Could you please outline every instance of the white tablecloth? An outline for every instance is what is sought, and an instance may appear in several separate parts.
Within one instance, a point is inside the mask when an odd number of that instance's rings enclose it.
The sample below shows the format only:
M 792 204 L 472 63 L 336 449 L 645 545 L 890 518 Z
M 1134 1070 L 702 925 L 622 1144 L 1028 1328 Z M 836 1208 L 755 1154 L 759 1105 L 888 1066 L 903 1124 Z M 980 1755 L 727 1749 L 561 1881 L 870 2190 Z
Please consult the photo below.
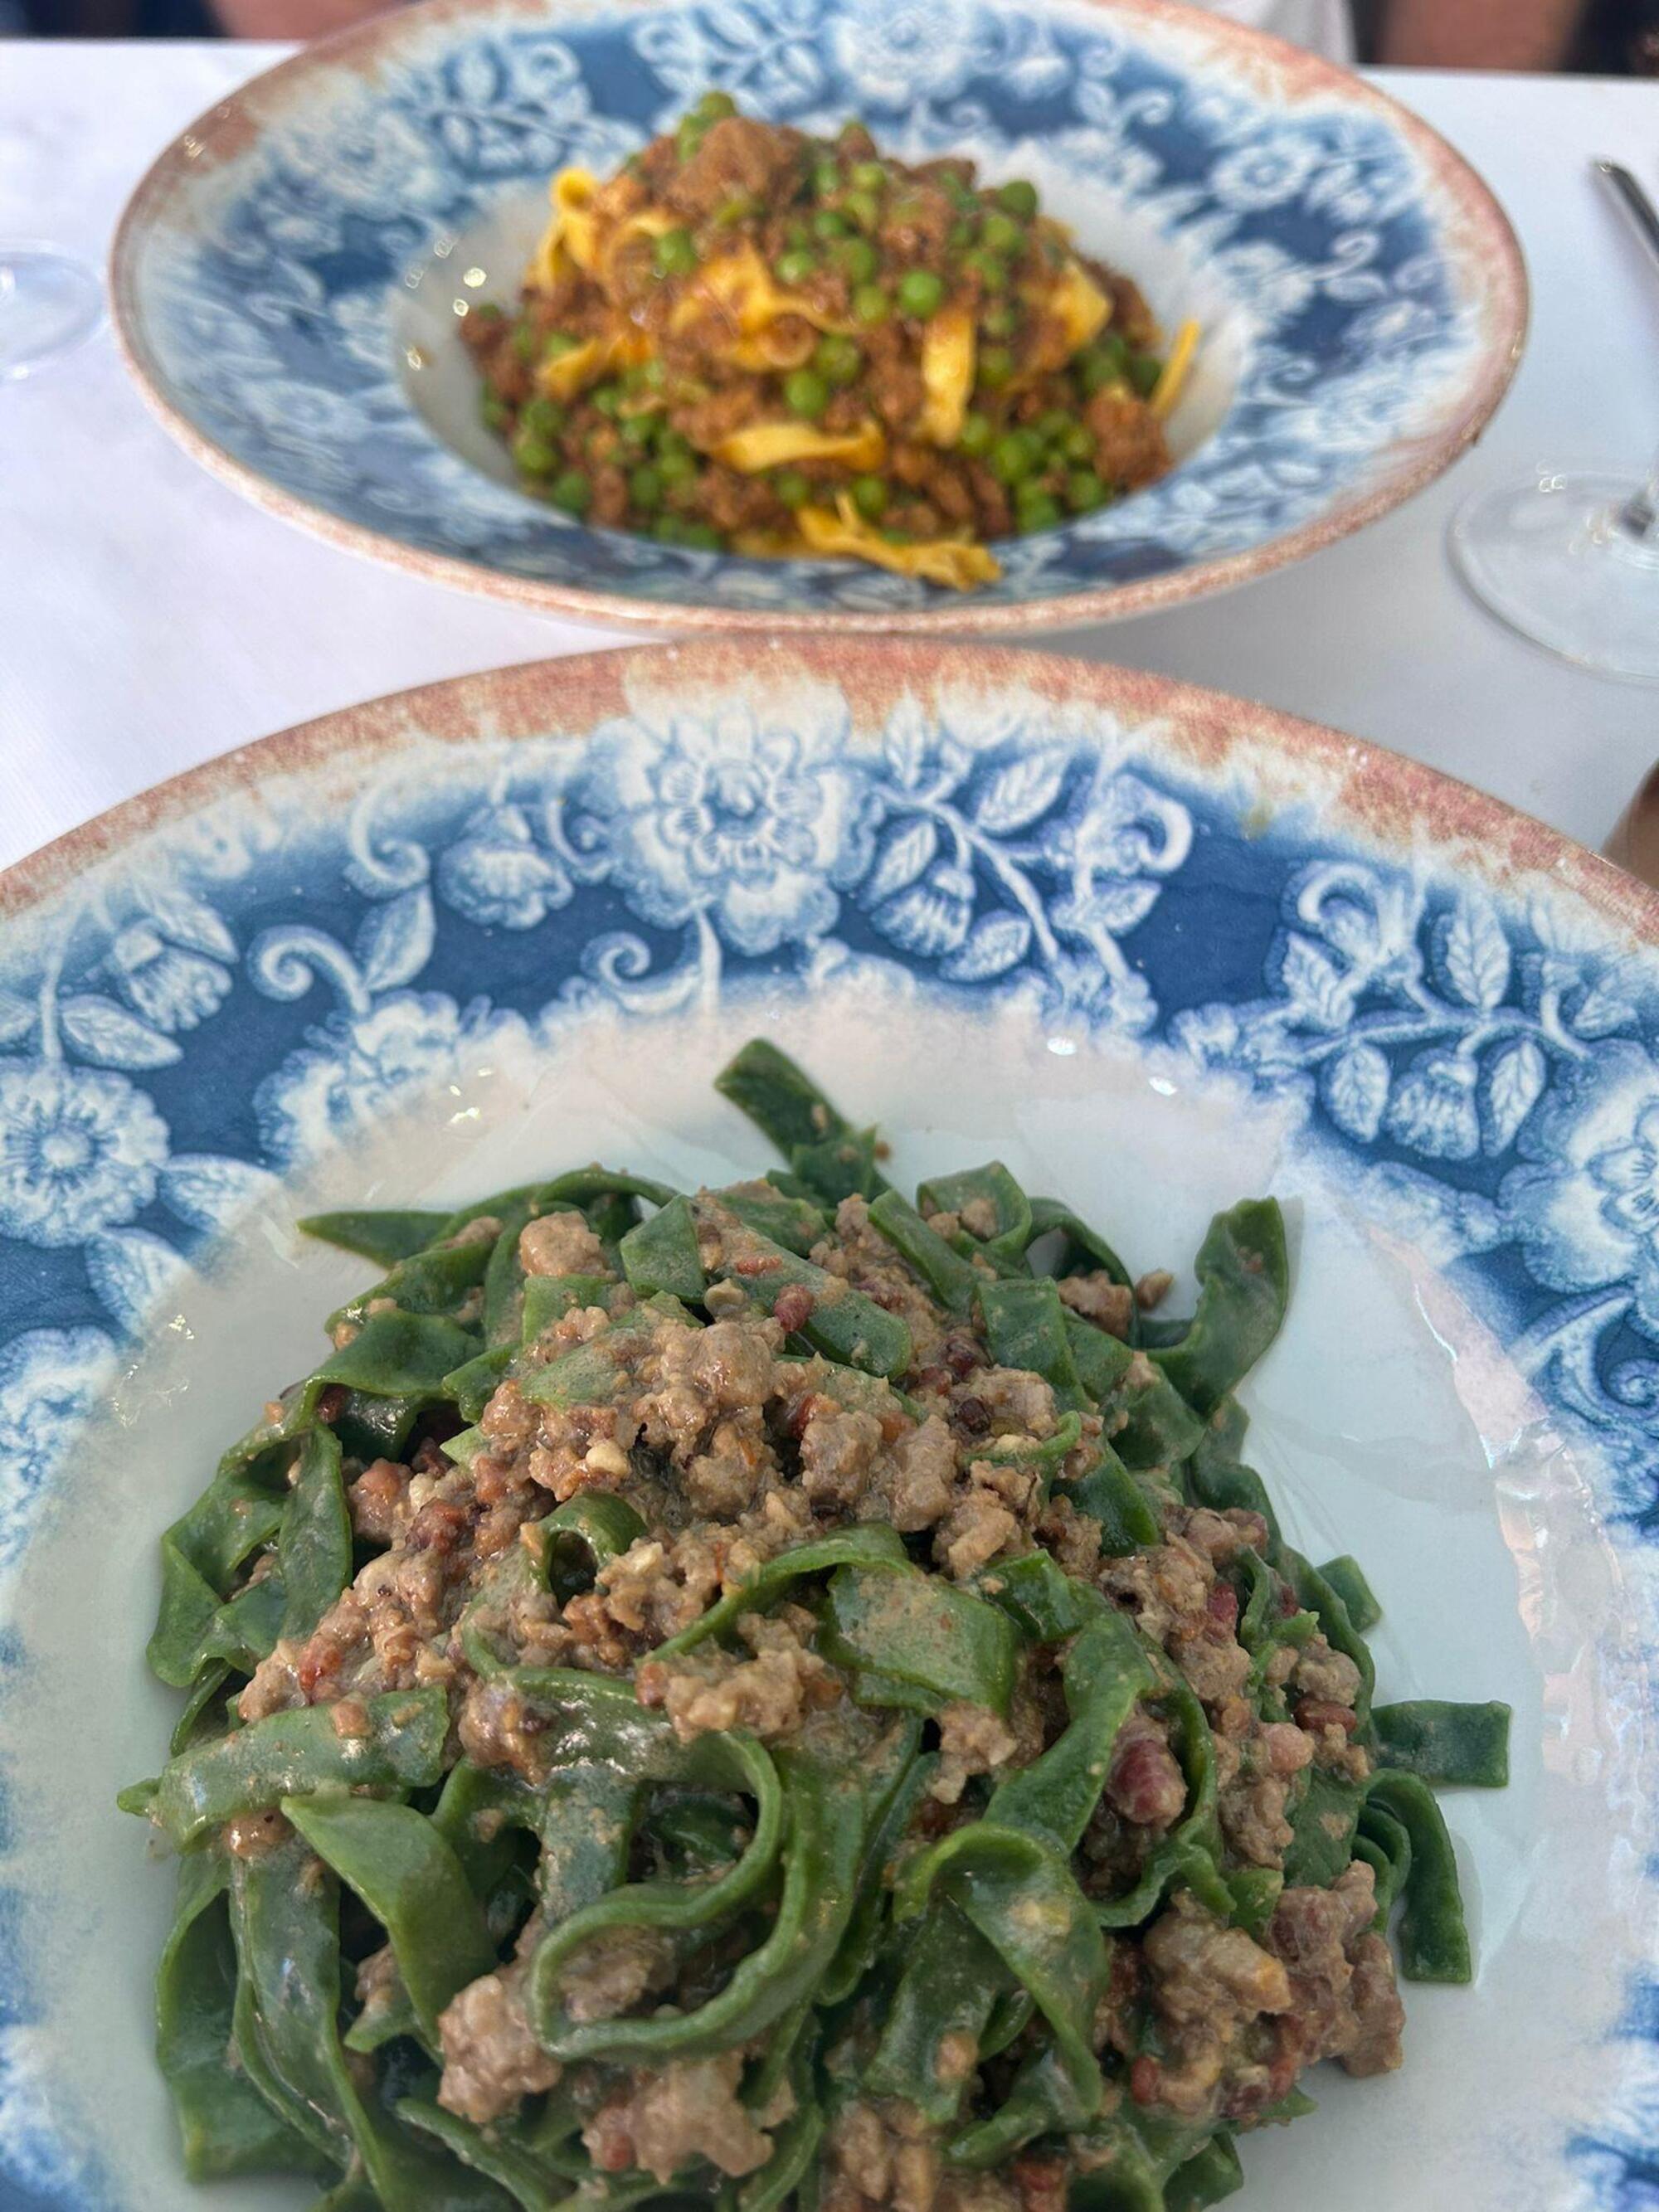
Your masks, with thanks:
M 1587 167 L 1597 153 L 1624 160 L 1659 191 L 1659 87 L 1383 72 L 1382 81 L 1446 134 L 1487 176 L 1517 224 L 1534 283 L 1534 327 L 1516 386 L 1480 447 L 1437 487 L 1371 530 L 1253 587 L 1170 613 L 1054 637 L 1054 647 L 1158 670 L 1253 697 L 1389 744 L 1483 787 L 1589 842 L 1598 842 L 1659 750 L 1659 692 L 1597 680 L 1549 659 L 1496 626 L 1468 599 L 1446 564 L 1443 532 L 1452 507 L 1474 487 L 1579 459 L 1635 468 L 1659 436 L 1659 281 Z M 245 740 L 361 699 L 440 678 L 620 640 L 412 580 L 321 544 L 248 505 L 178 452 L 145 411 L 105 337 L 50 373 L 0 390 L 0 866 L 155 781 Z M 0 237 L 51 239 L 100 259 L 125 195 L 161 144 L 275 52 L 255 46 L 0 44 Z

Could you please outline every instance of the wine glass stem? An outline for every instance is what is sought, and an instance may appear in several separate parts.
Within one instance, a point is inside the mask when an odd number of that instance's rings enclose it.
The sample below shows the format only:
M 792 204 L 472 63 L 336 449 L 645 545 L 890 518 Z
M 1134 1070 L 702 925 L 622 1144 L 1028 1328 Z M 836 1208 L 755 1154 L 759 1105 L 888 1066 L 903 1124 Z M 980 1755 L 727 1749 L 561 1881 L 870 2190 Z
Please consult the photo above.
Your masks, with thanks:
M 1656 454 L 1645 481 L 1626 502 L 1619 517 L 1620 525 L 1626 535 L 1656 553 L 1659 553 L 1659 454 Z

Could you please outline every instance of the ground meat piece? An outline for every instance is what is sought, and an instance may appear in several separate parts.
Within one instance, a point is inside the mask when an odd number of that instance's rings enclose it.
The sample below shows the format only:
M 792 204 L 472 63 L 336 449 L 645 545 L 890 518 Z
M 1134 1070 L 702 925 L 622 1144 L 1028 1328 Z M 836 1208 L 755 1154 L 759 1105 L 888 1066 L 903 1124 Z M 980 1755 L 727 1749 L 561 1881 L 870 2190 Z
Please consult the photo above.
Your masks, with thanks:
M 1206 1561 L 1179 1539 L 1103 1563 L 1100 1580 L 1107 1592 L 1127 1603 L 1143 1632 L 1159 1643 L 1178 1626 L 1191 1626 L 1207 1618 L 1207 1596 L 1214 1577 Z
M 506 1677 L 486 1680 L 472 1680 L 466 1691 L 456 1729 L 462 1749 L 475 1764 L 483 1766 L 508 1765 L 528 1779 L 540 1779 L 544 1764 L 541 1739 L 544 1730 L 539 1716 L 517 1694 Z
M 1134 1295 L 1128 1286 L 1117 1283 L 1103 1269 L 1060 1279 L 1057 1285 L 1060 1299 L 1066 1305 L 1116 1338 L 1127 1339 L 1134 1310 Z
M 1373 1869 L 1356 1859 L 1328 1890 L 1295 1887 L 1282 1893 L 1267 1929 L 1267 1943 L 1287 1968 L 1292 2000 L 1279 2028 L 1276 2064 L 1279 2080 L 1323 2057 L 1341 2057 L 1352 2071 L 1367 2074 L 1391 2070 L 1401 2063 L 1400 2033 L 1404 2016 L 1394 1984 L 1392 1956 L 1371 1928 L 1376 1906 Z
M 773 1384 L 773 1346 L 780 1334 L 768 1317 L 720 1320 L 703 1328 L 672 1324 L 663 1329 L 641 1370 L 642 1390 L 630 1410 L 647 1442 L 657 1449 L 668 1451 L 678 1467 L 685 1468 L 701 1451 L 710 1426 L 723 1416 L 745 1413 L 757 1422 Z
M 1052 1388 L 1042 1377 L 1024 1370 L 994 1367 L 975 1370 L 969 1386 L 991 1416 L 991 1426 L 995 1434 L 1026 1434 L 1040 1441 L 1053 1435 L 1056 1424 Z
M 902 1533 L 913 1533 L 933 1526 L 950 1508 L 957 1472 L 956 1445 L 948 1425 L 939 1415 L 933 1414 L 897 1440 L 890 1454 L 891 1468 L 885 1484 L 891 1522 Z
M 1134 1283 L 1135 1303 L 1144 1310 L 1153 1310 L 1161 1304 L 1173 1285 L 1174 1277 L 1170 1270 L 1158 1269 L 1143 1273 Z
M 861 2100 L 848 2102 L 837 2114 L 825 2139 L 822 2197 L 823 2212 L 860 2212 L 864 2206 L 891 2207 L 893 2212 L 931 2212 L 939 2195 L 942 2163 L 939 2131 L 929 2125 L 915 2106 L 901 2100 Z
M 1215 1565 L 1230 1565 L 1245 1547 L 1265 1552 L 1268 1536 L 1267 1524 L 1260 1515 L 1242 1509 L 1217 1511 L 1200 1506 L 1178 1515 L 1179 1532 L 1185 1541 Z
M 348 1499 L 354 1534 L 368 1542 L 389 1543 L 393 1540 L 409 1490 L 410 1468 L 383 1458 L 376 1458 L 348 1488 Z
M 580 1212 L 570 1211 L 549 1213 L 528 1223 L 520 1235 L 517 1255 L 526 1276 L 559 1276 L 578 1274 L 609 1276 L 611 1272 L 600 1241 Z
M 1099 1564 L 1103 1532 L 1097 1517 L 1079 1511 L 1070 1498 L 1060 1497 L 1050 1500 L 1037 1524 L 1037 1534 L 1066 1574 L 1086 1582 L 1093 1577 Z
M 1197 2116 L 1209 2111 L 1242 2027 L 1261 2017 L 1288 2012 L 1292 2001 L 1291 1981 L 1283 1963 L 1241 1929 L 1227 1926 L 1206 1911 L 1188 1892 L 1177 1892 L 1172 1905 L 1149 1929 L 1142 1947 L 1148 1990 L 1164 2034 L 1166 2057 L 1155 2063 L 1148 2101 L 1167 2105 L 1184 2115 Z
M 1130 490 L 1149 483 L 1169 470 L 1171 459 L 1160 419 L 1137 396 L 1107 385 L 1085 404 L 1085 422 L 1097 441 L 1096 472 Z
M 966 1578 L 1003 1551 L 1018 1535 L 1018 1520 L 988 1487 L 975 1486 L 965 1491 L 937 1528 L 933 1546 L 933 1558 L 958 1580 Z
M 968 1702 L 948 1704 L 939 1716 L 940 1762 L 929 1793 L 942 1803 L 954 1804 L 959 1802 L 967 1782 L 974 1775 L 988 1772 L 1006 1763 L 1018 1747 L 1015 1735 L 991 1709 Z
M 1218 1801 L 1218 1812 L 1226 1840 L 1237 1856 L 1251 1864 L 1269 1868 L 1279 1867 L 1294 1832 L 1284 1814 L 1289 1795 L 1288 1781 L 1270 1772 L 1222 1788 Z
M 464 1988 L 439 2018 L 439 2030 L 444 2065 L 438 2102 L 461 2118 L 482 2125 L 509 2111 L 524 2098 L 551 2088 L 560 2079 L 560 2063 L 540 2048 L 531 2030 L 522 1999 L 522 1982 L 528 1967 L 522 1961 L 483 1977 Z
M 737 2094 L 745 2063 L 742 2052 L 733 2051 L 708 2059 L 672 2061 L 664 2067 L 635 2072 L 628 2094 L 610 2102 L 583 2132 L 583 2141 L 604 2171 L 616 2172 L 638 2167 L 665 2183 L 696 2160 L 706 2160 L 729 2177 L 743 2176 L 765 2164 L 774 2150 L 771 2138 L 758 2129 Z
M 1240 1693 L 1249 1676 L 1251 1663 L 1249 1656 L 1224 1625 L 1210 1619 L 1206 1613 L 1206 1626 L 1196 1633 L 1174 1635 L 1168 1648 L 1194 1692 L 1208 1705 Z
M 642 1537 L 600 1571 L 597 1595 L 606 1615 L 617 1626 L 647 1643 L 663 1642 L 701 1616 L 722 1586 L 720 1569 L 710 1545 L 692 1531 L 667 1541 Z
M 731 1420 L 717 1425 L 708 1450 L 694 1459 L 685 1471 L 684 1488 L 696 1510 L 716 1519 L 734 1520 L 752 1504 L 763 1468 L 775 1464 L 756 1421 Z
M 673 1945 L 664 1932 L 653 1929 L 622 1928 L 605 1932 L 581 1946 L 559 1970 L 559 1991 L 563 2008 L 574 2022 L 613 2019 L 630 2011 L 643 1996 L 672 1985 L 676 1963 Z
M 647 1660 L 636 1668 L 635 1686 L 641 1704 L 665 1711 L 681 1741 L 689 1741 L 702 1733 L 742 1727 L 769 1741 L 797 1734 L 811 1712 L 839 1701 L 843 1686 L 837 1672 L 801 1642 L 802 1626 L 791 1617 L 773 1619 L 747 1614 L 740 1617 L 738 1628 L 756 1656 L 745 1662 L 724 1652 L 700 1652 L 676 1663 Z M 810 1615 L 802 1616 L 806 1633 L 815 1626 Z
M 718 120 L 707 132 L 695 154 L 679 167 L 668 184 L 666 197 L 672 206 L 697 220 L 712 215 L 734 198 L 744 193 L 765 205 L 775 198 L 795 167 L 801 142 L 799 132 L 735 114 Z
M 1175 1822 L 1185 1808 L 1188 1787 L 1181 1768 L 1170 1748 L 1164 1729 L 1143 1707 L 1135 1708 L 1118 1734 L 1103 1794 L 1109 1803 L 1126 1820 L 1137 1826 L 1162 1831 Z
M 883 1439 L 881 1423 L 868 1412 L 843 1409 L 832 1401 L 818 1397 L 811 1402 L 812 1408 L 799 1438 L 801 1480 L 807 1495 L 819 1510 L 855 1506 L 868 1486 Z
M 1291 1677 L 1296 1691 L 1303 1696 L 1351 1709 L 1359 1691 L 1361 1678 L 1358 1665 L 1346 1655 L 1334 1650 L 1322 1634 L 1316 1634 L 1303 1649 Z
M 1352 2046 L 1340 2054 L 1340 2063 L 1352 2076 L 1368 2076 L 1397 2069 L 1404 2059 L 1401 2039 L 1406 2015 L 1396 1988 L 1395 1960 L 1385 1938 L 1373 1931 L 1362 1936 L 1349 1949 L 1353 1974 L 1348 1990 L 1358 2033 Z

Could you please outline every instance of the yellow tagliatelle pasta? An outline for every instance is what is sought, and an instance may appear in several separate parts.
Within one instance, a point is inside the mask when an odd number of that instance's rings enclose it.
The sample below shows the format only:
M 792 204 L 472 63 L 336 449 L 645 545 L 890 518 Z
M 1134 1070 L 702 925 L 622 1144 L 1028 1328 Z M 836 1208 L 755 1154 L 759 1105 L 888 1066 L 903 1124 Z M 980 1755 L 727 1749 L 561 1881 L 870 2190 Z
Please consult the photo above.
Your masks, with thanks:
M 869 421 L 846 433 L 824 432 L 802 422 L 781 421 L 752 424 L 726 434 L 711 448 L 714 459 L 746 475 L 806 461 L 836 461 L 860 471 L 878 468 L 885 457 L 886 441 L 878 424 Z
M 1089 258 L 1024 179 L 978 186 L 968 163 L 945 158 L 912 166 L 884 155 L 857 124 L 829 139 L 748 118 L 717 92 L 608 176 L 571 167 L 551 180 L 548 222 L 529 264 L 516 316 L 480 301 L 460 325 L 483 374 L 483 416 L 507 442 L 526 489 L 574 518 L 692 549 L 853 558 L 948 588 L 971 589 L 1000 574 L 992 540 L 1063 527 L 1155 479 L 1171 465 L 1163 424 L 1188 387 L 1198 331 L 1183 323 L 1166 360 L 1152 311 L 1132 283 Z
M 921 434 L 938 447 L 953 446 L 959 436 L 974 384 L 976 351 L 975 319 L 967 307 L 948 307 L 929 319 L 922 336 L 921 369 L 926 395 L 920 419 Z
M 1198 323 L 1190 319 L 1181 325 L 1148 403 L 1156 416 L 1165 419 L 1178 402 L 1192 367 L 1200 332 Z
M 814 553 L 847 555 L 891 571 L 958 589 L 995 580 L 1001 571 L 988 548 L 964 539 L 939 539 L 894 544 L 857 514 L 849 498 L 842 495 L 834 511 L 811 506 L 801 508 L 798 520 L 803 544 Z

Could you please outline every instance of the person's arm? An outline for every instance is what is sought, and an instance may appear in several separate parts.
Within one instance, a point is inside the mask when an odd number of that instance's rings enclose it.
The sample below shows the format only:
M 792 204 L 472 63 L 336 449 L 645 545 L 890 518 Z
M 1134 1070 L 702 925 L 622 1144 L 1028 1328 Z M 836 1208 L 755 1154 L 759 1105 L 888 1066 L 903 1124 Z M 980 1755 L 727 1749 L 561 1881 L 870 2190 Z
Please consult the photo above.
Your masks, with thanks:
M 391 0 L 210 0 L 210 5 L 228 36 L 233 39 L 270 40 L 312 40 L 386 10 Z
M 1586 9 L 1586 0 L 1388 0 L 1382 16 L 1378 60 L 1389 65 L 1546 71 L 1561 67 Z

